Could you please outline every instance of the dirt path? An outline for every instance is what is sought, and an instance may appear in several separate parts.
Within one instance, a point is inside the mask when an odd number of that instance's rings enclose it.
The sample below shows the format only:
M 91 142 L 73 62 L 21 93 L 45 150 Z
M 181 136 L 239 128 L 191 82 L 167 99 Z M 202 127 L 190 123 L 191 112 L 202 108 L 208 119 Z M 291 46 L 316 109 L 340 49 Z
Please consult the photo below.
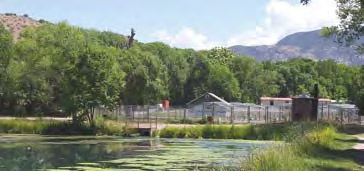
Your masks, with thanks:
M 357 143 L 354 147 L 353 145 L 353 149 L 358 150 L 363 150 L 364 152 L 364 134 L 359 134 L 354 136 L 357 138 L 358 138 L 359 142 L 360 143 Z

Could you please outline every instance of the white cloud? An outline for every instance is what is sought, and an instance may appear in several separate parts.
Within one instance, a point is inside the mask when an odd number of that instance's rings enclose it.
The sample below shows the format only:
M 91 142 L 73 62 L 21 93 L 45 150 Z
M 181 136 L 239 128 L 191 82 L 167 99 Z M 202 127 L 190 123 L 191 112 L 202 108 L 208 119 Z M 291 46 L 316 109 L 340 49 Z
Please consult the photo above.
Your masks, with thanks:
M 153 33 L 152 36 L 153 37 L 159 41 L 163 42 L 175 47 L 184 48 L 191 48 L 199 50 L 204 49 L 209 49 L 219 45 L 217 44 L 219 43 L 212 41 L 208 40 L 208 38 L 204 35 L 200 33 L 198 33 L 194 30 L 193 29 L 188 27 L 185 27 L 175 34 L 171 34 L 164 30 Z
M 231 37 L 227 43 L 227 45 L 235 45 L 240 44 L 247 45 L 251 45 L 274 44 L 286 35 L 291 34 L 296 32 L 307 31 L 311 30 L 318 29 L 324 26 L 329 26 L 338 24 L 339 21 L 336 14 L 336 9 L 337 9 L 335 0 L 316 0 L 312 1 L 309 5 L 305 6 L 298 3 L 293 4 L 285 0 L 270 0 L 266 8 L 266 17 L 262 26 L 257 26 L 255 30 L 245 32 L 232 37 Z
M 321 28 L 324 26 L 330 26 L 339 24 L 339 20 L 336 14 L 336 0 L 313 0 L 309 5 L 305 6 L 299 3 L 292 3 L 292 1 L 284 0 L 269 0 L 269 1 L 266 7 L 266 16 L 263 21 L 263 24 L 259 25 L 253 30 L 249 30 L 230 37 L 225 43 L 209 40 L 207 36 L 197 32 L 191 28 L 187 27 L 182 28 L 179 32 L 172 34 L 164 30 L 153 33 L 151 37 L 175 47 L 184 48 L 191 48 L 199 50 L 202 49 L 209 49 L 218 46 L 247 45 L 267 45 L 274 44 L 281 39 L 289 34 L 296 33 L 294 32 L 308 31 Z

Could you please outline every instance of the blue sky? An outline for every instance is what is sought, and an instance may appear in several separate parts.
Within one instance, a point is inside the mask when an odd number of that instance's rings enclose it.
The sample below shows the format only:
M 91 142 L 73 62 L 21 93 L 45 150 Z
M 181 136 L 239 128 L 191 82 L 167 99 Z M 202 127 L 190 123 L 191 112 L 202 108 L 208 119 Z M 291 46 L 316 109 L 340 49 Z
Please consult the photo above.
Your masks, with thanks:
M 144 42 L 161 41 L 176 47 L 202 49 L 207 49 L 216 46 L 228 46 L 237 44 L 250 45 L 273 44 L 288 34 L 300 31 L 306 31 L 320 28 L 323 26 L 336 24 L 338 22 L 335 12 L 335 0 L 316 0 L 308 6 L 303 6 L 299 4 L 299 0 L 185 0 L 181 1 L 171 0 L 61 0 L 0 0 L 0 13 L 11 12 L 21 14 L 28 14 L 32 17 L 38 19 L 44 19 L 53 22 L 66 21 L 73 25 L 101 30 L 108 30 L 128 35 L 130 28 L 135 28 L 137 35 L 137 39 Z

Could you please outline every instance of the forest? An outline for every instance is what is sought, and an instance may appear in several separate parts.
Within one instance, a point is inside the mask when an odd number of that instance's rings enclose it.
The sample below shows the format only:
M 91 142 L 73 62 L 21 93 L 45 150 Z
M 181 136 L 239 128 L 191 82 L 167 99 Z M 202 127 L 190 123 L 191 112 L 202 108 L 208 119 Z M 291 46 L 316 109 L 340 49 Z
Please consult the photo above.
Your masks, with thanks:
M 159 42 L 151 43 L 135 42 L 131 48 L 126 47 L 127 37 L 112 32 L 92 30 L 71 26 L 66 23 L 52 24 L 47 23 L 35 28 L 27 28 L 21 35 L 20 39 L 14 43 L 11 33 L 4 28 L 0 26 L 0 110 L 2 114 L 15 115 L 48 115 L 58 113 L 73 115 L 80 112 L 89 113 L 94 108 L 100 106 L 112 107 L 116 105 L 135 105 L 156 104 L 165 99 L 171 100 L 172 105 L 183 105 L 190 100 L 207 92 L 212 92 L 228 101 L 234 101 L 258 103 L 260 96 L 290 97 L 304 93 L 312 93 L 314 84 L 319 83 L 320 97 L 346 101 L 357 104 L 362 110 L 364 103 L 364 67 L 352 66 L 338 64 L 331 60 L 319 61 L 299 58 L 282 62 L 257 62 L 253 58 L 236 55 L 228 49 L 220 47 L 209 50 L 196 51 L 191 49 L 178 49 Z

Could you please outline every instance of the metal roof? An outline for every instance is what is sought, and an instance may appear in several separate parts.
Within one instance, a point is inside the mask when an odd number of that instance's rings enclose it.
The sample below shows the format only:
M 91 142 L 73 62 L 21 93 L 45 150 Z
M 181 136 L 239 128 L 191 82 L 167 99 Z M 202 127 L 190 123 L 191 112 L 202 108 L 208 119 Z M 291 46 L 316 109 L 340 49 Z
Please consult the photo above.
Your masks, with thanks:
M 231 104 L 223 99 L 212 93 L 205 93 L 205 94 L 198 97 L 192 100 L 185 105 L 188 106 L 189 106 L 199 101 L 200 100 L 205 98 L 206 99 L 212 98 L 218 101 L 219 103 L 220 101 L 223 105 L 230 106 L 231 106 Z

